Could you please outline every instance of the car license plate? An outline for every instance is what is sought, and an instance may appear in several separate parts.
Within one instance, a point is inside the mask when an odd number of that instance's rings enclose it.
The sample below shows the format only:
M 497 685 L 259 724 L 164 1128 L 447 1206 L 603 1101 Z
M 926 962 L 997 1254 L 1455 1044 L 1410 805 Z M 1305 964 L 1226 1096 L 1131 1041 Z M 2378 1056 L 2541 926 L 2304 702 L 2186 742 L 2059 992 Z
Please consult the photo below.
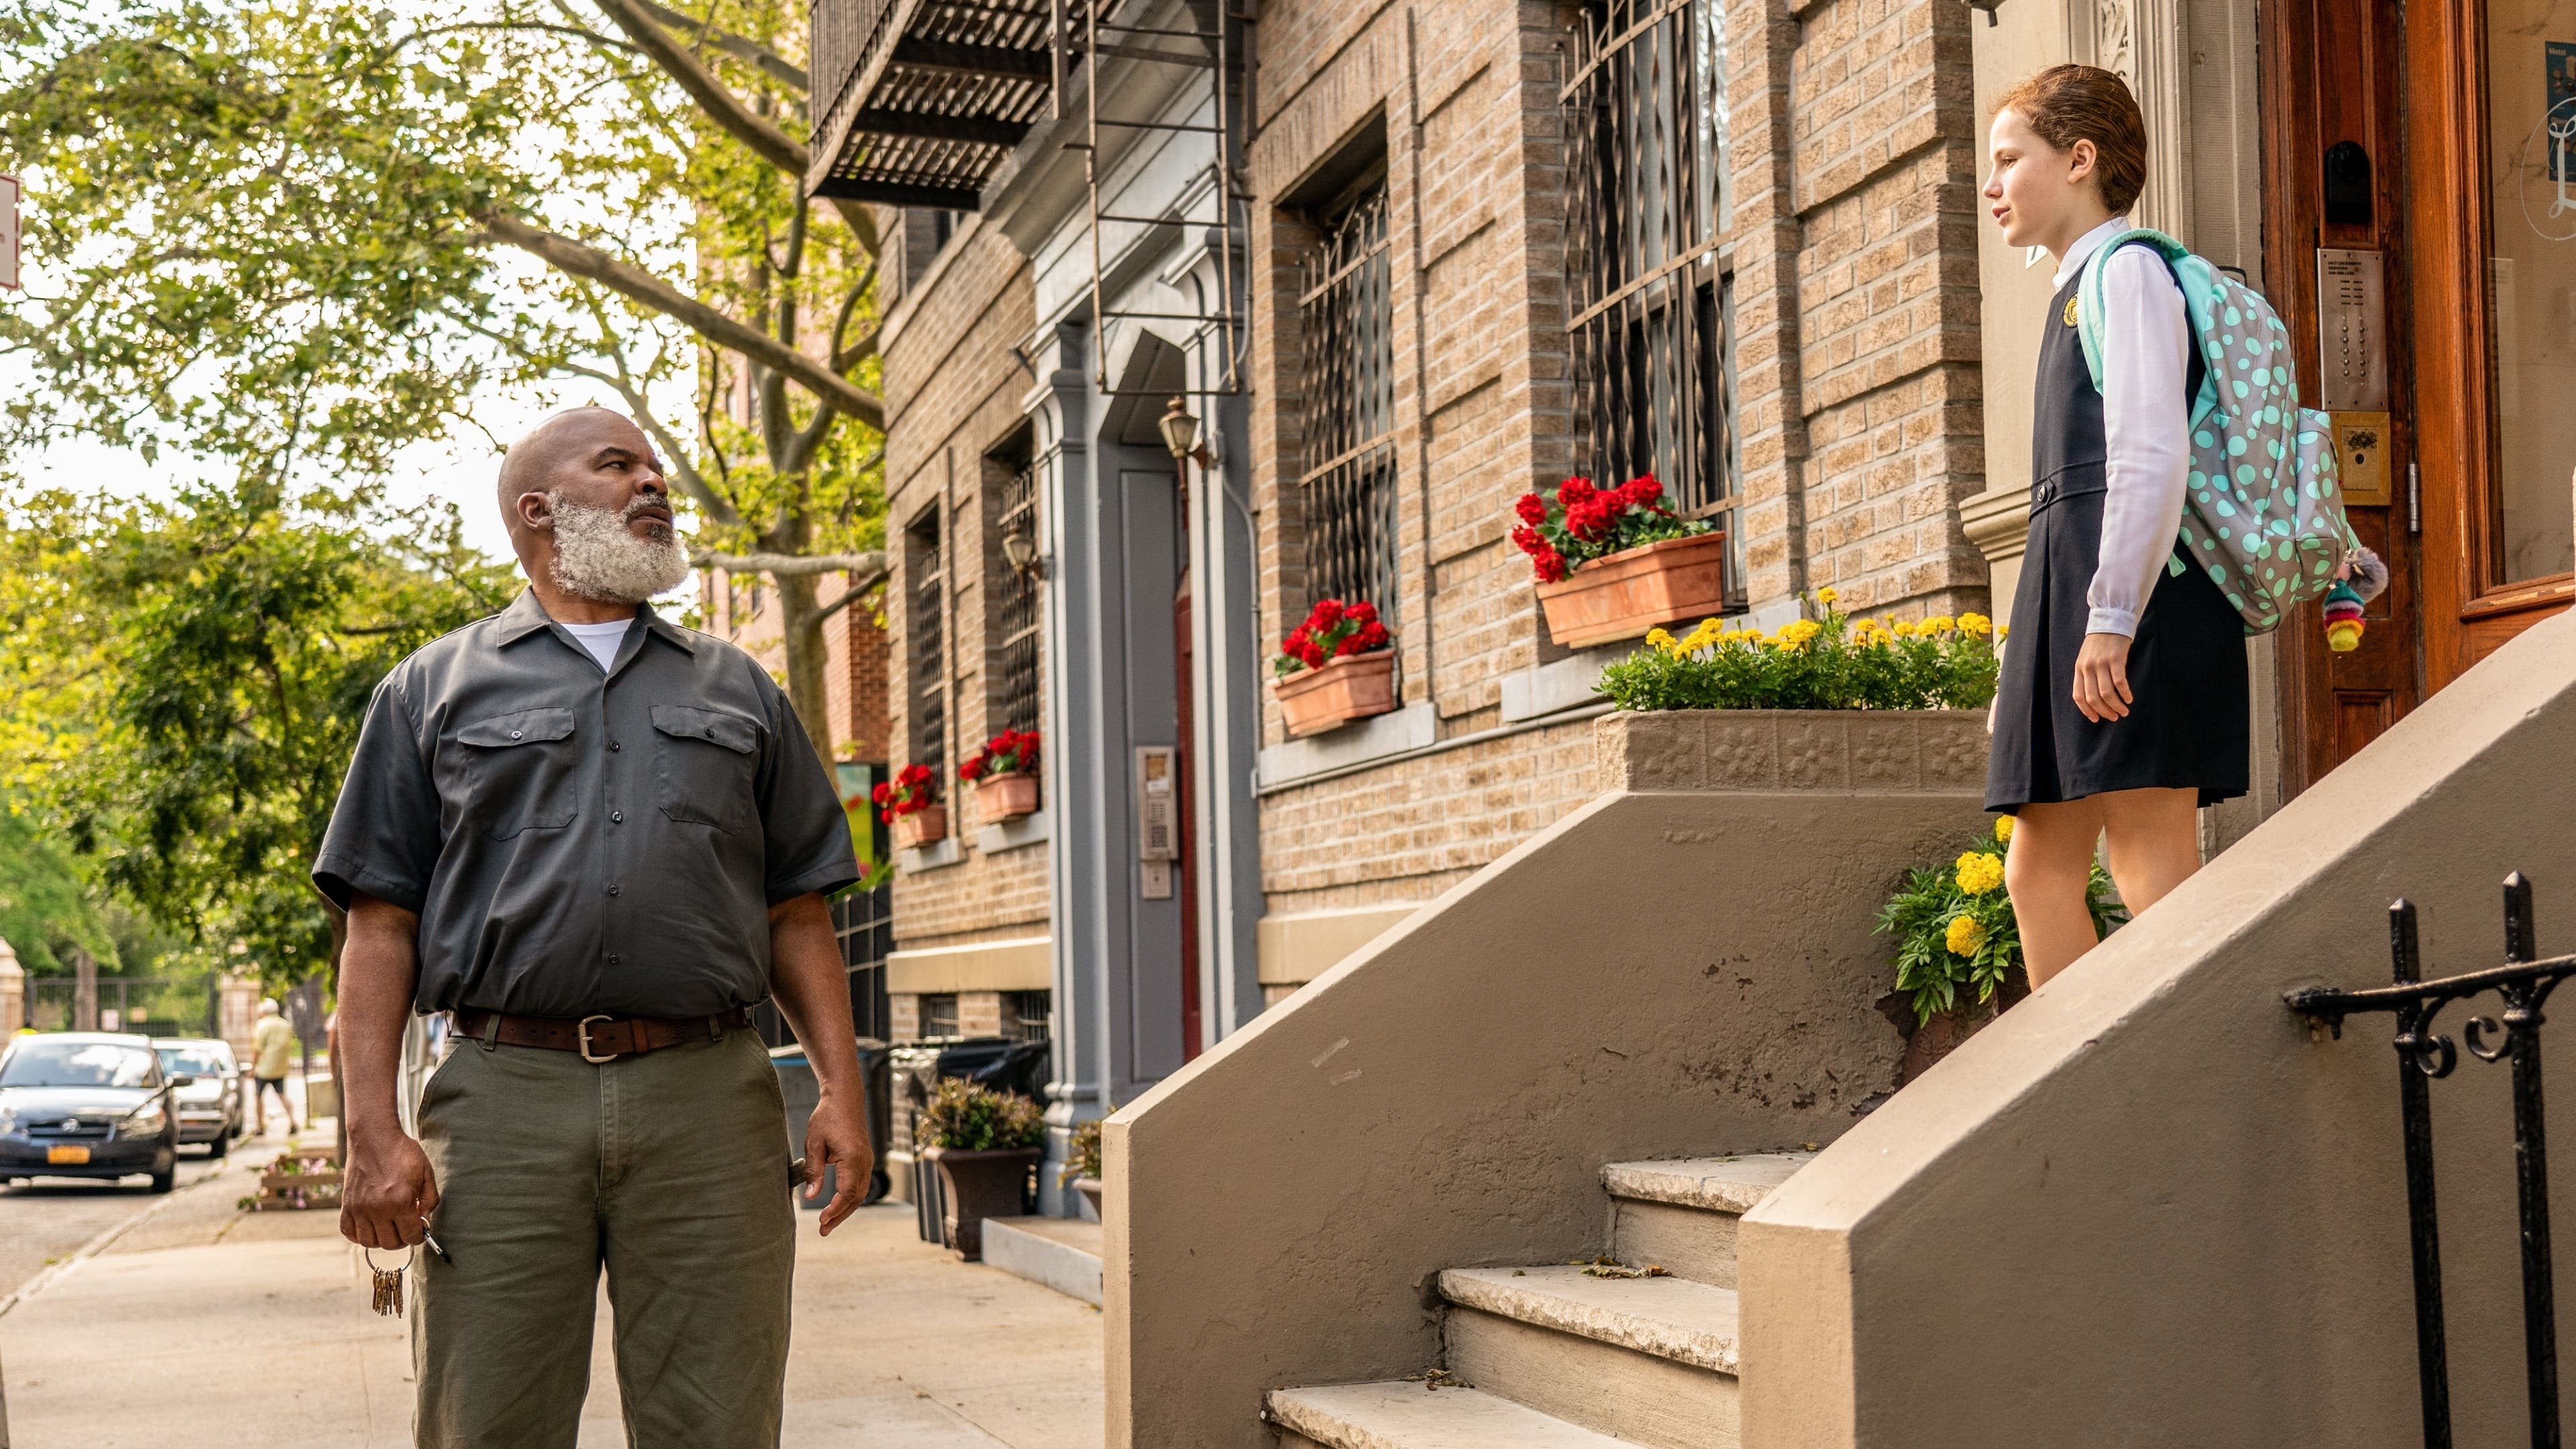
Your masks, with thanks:
M 55 1145 L 48 1148 L 47 1163 L 54 1165 L 86 1165 L 90 1159 L 90 1149 L 85 1146 L 73 1146 Z

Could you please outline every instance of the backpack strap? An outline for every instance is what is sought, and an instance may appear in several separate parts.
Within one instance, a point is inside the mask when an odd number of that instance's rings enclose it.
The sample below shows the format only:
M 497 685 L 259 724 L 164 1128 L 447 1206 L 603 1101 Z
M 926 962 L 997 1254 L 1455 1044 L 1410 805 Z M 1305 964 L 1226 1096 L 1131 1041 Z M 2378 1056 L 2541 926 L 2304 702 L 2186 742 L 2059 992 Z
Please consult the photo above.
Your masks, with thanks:
M 2174 263 L 2191 253 L 2178 240 L 2152 228 L 2133 228 L 2108 239 L 2087 259 L 2078 289 L 2079 336 L 2092 380 L 2098 392 L 2104 385 L 2101 333 L 2105 312 L 2105 260 L 2118 249 L 2135 244 L 2145 244 L 2159 256 L 2174 275 L 2178 289 L 2184 282 Z

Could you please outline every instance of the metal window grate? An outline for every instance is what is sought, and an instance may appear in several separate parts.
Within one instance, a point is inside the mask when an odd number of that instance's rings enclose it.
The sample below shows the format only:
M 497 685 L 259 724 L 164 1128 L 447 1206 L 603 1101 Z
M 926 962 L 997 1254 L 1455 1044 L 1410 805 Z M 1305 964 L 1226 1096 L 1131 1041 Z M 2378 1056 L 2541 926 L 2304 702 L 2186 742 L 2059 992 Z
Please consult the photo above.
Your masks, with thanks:
M 1665 483 L 1680 512 L 1715 519 L 1733 535 L 1732 561 L 1740 581 L 1741 538 L 1730 517 L 1737 508 L 1731 278 L 1719 247 L 1730 217 L 1724 16 L 1719 0 L 1592 0 L 1576 30 L 1572 74 L 1560 96 L 1567 120 L 1573 194 L 1569 220 L 1570 338 L 1575 382 L 1577 471 L 1607 483 L 1650 473 Z
M 905 629 L 910 689 L 909 762 L 927 766 L 931 770 L 934 791 L 943 792 L 948 770 L 946 741 L 949 707 L 947 642 L 945 624 L 945 559 L 937 510 L 933 510 L 908 530 L 911 558 Z
M 1036 569 L 1012 568 L 1004 541 L 1013 538 L 1027 540 L 1032 551 L 1037 534 L 1036 464 L 1030 462 L 1013 473 L 998 489 L 993 556 L 999 567 L 991 571 L 998 689 L 995 713 L 999 728 L 1033 732 L 1040 724 L 1041 630 L 1042 626 L 1040 584 Z
M 1327 220 L 1322 245 L 1308 256 L 1299 305 L 1306 350 L 1304 441 L 1312 465 L 1301 478 L 1308 599 L 1369 600 L 1392 628 L 1398 599 L 1393 325 L 1386 189 L 1381 179 Z

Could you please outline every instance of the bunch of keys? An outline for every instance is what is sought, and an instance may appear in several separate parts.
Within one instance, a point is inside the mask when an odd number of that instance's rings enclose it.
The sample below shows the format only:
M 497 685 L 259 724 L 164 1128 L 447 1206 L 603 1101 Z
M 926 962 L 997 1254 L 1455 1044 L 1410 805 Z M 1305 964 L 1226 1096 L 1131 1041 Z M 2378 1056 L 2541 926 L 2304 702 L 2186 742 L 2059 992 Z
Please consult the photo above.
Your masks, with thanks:
M 392 1269 L 379 1268 L 372 1259 L 373 1249 L 363 1249 L 373 1279 L 371 1307 L 378 1316 L 402 1316 L 405 1308 L 403 1277 L 417 1257 L 417 1248 L 410 1250 L 402 1264 Z M 452 1266 L 453 1259 L 428 1231 L 424 1221 L 423 1238 L 428 1248 L 442 1260 Z

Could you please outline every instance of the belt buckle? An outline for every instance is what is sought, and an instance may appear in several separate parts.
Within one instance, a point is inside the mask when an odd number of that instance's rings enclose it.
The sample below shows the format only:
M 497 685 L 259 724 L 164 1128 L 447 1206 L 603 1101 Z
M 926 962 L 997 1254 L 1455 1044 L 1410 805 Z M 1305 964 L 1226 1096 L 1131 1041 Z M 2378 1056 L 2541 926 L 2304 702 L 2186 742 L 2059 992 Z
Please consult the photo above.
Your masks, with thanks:
M 610 1053 L 606 1055 L 593 1055 L 591 1048 L 589 1028 L 592 1022 L 614 1021 L 614 1016 L 607 1014 L 594 1014 L 580 1019 L 577 1025 L 577 1048 L 582 1059 L 592 1064 L 604 1064 L 615 1060 L 624 1053 Z

